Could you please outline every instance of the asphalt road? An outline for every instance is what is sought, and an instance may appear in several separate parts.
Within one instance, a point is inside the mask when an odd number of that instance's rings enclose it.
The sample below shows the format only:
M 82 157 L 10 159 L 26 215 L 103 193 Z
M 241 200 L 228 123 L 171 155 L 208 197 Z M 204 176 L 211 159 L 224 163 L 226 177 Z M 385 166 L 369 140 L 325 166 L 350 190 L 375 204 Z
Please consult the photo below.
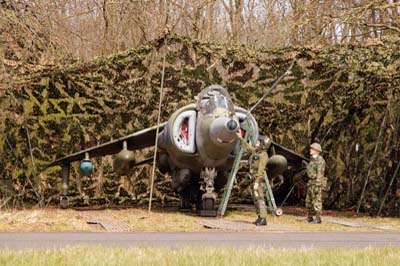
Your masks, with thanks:
M 184 232 L 176 233 L 89 233 L 69 232 L 67 233 L 0 233 L 0 248 L 22 249 L 45 248 L 57 248 L 69 246 L 86 245 L 95 245 L 121 247 L 141 247 L 146 246 L 165 247 L 170 248 L 188 246 L 219 246 L 242 247 L 285 248 L 307 248 L 318 247 L 322 248 L 351 247 L 382 247 L 391 246 L 400 247 L 400 232 L 290 232 L 280 233 L 262 232 L 264 233 L 250 232 L 237 233 L 235 232 L 204 232 L 188 233 Z

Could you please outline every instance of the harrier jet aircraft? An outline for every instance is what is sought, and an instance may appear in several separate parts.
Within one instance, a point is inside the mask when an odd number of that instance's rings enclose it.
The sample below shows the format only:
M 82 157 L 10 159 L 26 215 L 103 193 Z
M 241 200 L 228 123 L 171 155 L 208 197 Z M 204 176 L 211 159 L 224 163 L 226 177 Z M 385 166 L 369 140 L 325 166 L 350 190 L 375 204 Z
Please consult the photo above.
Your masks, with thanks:
M 173 113 L 168 121 L 157 126 L 145 129 L 109 142 L 57 159 L 49 165 L 62 165 L 62 196 L 60 200 L 62 209 L 68 206 L 68 188 L 70 163 L 81 160 L 80 170 L 83 175 L 91 175 L 93 168 L 90 158 L 108 155 L 116 154 L 114 161 L 114 171 L 121 176 L 131 174 L 135 166 L 145 163 L 151 162 L 153 158 L 138 162 L 135 161 L 133 150 L 155 146 L 157 127 L 159 127 L 156 162 L 159 171 L 164 174 L 169 172 L 172 176 L 172 188 L 181 196 L 181 207 L 189 206 L 193 201 L 197 201 L 204 211 L 214 210 L 217 196 L 214 190 L 218 191 L 225 185 L 237 152 L 239 143 L 236 132 L 240 130 L 243 134 L 246 118 L 256 140 L 259 136 L 259 128 L 256 120 L 247 110 L 234 105 L 226 89 L 218 85 L 212 85 L 200 92 L 196 102 L 183 107 Z M 267 167 L 267 173 L 270 178 L 282 174 L 286 169 L 287 164 L 298 164 L 303 158 L 273 142 L 269 149 L 270 157 Z

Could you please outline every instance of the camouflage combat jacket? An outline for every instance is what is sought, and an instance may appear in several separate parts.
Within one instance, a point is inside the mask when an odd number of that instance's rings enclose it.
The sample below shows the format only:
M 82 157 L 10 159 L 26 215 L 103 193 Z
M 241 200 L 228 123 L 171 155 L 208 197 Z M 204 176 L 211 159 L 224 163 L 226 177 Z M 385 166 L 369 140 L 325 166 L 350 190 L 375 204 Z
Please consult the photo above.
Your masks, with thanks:
M 264 175 L 265 168 L 268 161 L 268 155 L 266 151 L 262 150 L 258 150 L 254 147 L 249 144 L 241 137 L 240 138 L 241 144 L 243 148 L 247 151 L 251 153 L 251 155 L 249 159 L 250 166 L 250 174 L 253 176 L 259 177 L 263 177 Z
M 308 183 L 308 184 L 313 185 L 324 185 L 325 181 L 324 173 L 325 171 L 325 161 L 322 156 L 318 155 L 313 155 L 310 162 L 307 167 Z

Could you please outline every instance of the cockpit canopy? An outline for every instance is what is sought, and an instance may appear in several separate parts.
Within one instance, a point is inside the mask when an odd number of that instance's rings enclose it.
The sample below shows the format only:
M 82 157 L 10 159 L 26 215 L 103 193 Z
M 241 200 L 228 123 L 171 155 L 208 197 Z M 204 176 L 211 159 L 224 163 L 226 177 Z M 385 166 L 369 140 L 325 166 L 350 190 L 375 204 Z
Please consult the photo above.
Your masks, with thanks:
M 201 109 L 204 114 L 208 114 L 213 112 L 218 108 L 222 109 L 226 109 L 229 113 L 234 113 L 234 106 L 231 100 L 222 95 L 218 94 L 220 95 L 215 95 L 211 96 L 207 99 L 204 99 L 202 105 Z
M 197 97 L 197 101 L 196 108 L 199 111 L 204 114 L 209 114 L 215 112 L 217 109 L 229 115 L 235 115 L 235 108 L 229 95 L 229 94 L 225 88 L 219 85 L 210 85 L 199 93 Z

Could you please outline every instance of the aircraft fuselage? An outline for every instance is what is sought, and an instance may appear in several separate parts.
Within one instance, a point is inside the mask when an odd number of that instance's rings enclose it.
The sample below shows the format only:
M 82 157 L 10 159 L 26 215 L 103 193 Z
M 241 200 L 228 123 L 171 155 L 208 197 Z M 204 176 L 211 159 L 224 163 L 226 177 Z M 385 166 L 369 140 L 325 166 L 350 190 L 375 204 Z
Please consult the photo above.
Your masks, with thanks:
M 191 179 L 198 180 L 200 175 L 205 168 L 214 169 L 217 173 L 217 178 L 222 178 L 226 179 L 227 173 L 231 168 L 235 156 L 234 151 L 238 142 L 236 133 L 240 128 L 246 116 L 246 111 L 239 107 L 235 107 L 226 91 L 221 89 L 217 90 L 211 89 L 200 94 L 197 104 L 192 104 L 185 106 L 173 113 L 165 126 L 163 131 L 159 134 L 159 150 L 157 158 L 158 167 L 163 172 L 171 172 L 173 176 L 173 188 L 179 192 L 183 190 L 188 184 Z M 258 135 L 258 128 L 254 118 L 250 115 L 252 122 L 254 132 Z

